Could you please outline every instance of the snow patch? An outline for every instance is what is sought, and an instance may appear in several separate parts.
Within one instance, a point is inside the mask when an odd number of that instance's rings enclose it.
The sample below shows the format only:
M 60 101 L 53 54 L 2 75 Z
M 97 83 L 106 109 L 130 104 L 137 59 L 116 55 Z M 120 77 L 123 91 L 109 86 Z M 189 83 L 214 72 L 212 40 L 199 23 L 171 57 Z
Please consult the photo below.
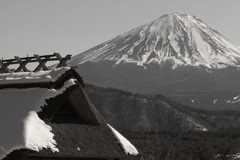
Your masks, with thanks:
M 0 74 L 0 84 L 12 84 L 31 83 L 48 82 L 54 82 L 63 74 L 67 71 L 70 70 L 70 67 L 63 67 L 61 68 L 56 68 L 52 70 L 45 71 L 31 72 L 18 72 L 6 73 Z
M 230 101 L 229 99 L 226 103 L 231 103 L 232 104 L 240 102 L 240 96 L 235 96 L 237 97 L 233 97 Z
M 118 140 L 126 155 L 138 155 L 139 153 L 135 147 L 124 137 L 110 125 L 108 124 L 107 124 L 108 126 L 111 130 L 115 136 L 116 139 Z
M 56 146 L 57 144 L 55 140 L 53 139 L 54 135 L 55 134 L 51 133 L 52 128 L 46 124 L 45 123 L 44 121 L 40 119 L 35 111 L 30 111 L 27 117 L 24 122 L 24 136 L 26 148 L 36 151 L 41 151 L 44 147 L 45 149 L 50 148 L 52 152 L 59 152 L 59 150 Z
M 193 119 L 190 117 L 188 117 L 187 119 L 188 123 L 189 121 L 191 125 L 192 124 L 193 127 L 194 125 L 195 130 L 200 131 L 208 132 L 207 131 L 209 130 L 207 128 L 202 125 L 198 123 Z
M 4 89 L 0 90 L 0 98 L 1 106 L 4 107 L 4 112 L 0 112 L 0 124 L 1 128 L 0 145 L 5 149 L 6 153 L 0 153 L 0 159 L 7 154 L 16 149 L 23 148 L 27 147 L 37 151 L 38 150 L 48 147 L 54 152 L 58 151 L 57 150 L 55 143 L 51 137 L 52 135 L 48 131 L 52 129 L 45 124 L 39 119 L 35 113 L 40 112 L 42 106 L 46 105 L 46 99 L 53 98 L 61 94 L 68 88 L 76 84 L 75 79 L 71 79 L 66 81 L 62 88 L 55 90 L 56 89 L 40 88 L 16 89 Z M 47 137 L 48 141 L 43 140 Z M 13 117 L 15 118 L 9 118 L 9 116 Z M 38 139 L 43 138 L 42 141 Z M 36 138 L 36 141 L 32 141 Z M 33 133 L 30 134 L 31 130 Z M 35 133 L 36 132 L 40 132 L 41 133 Z
M 234 154 L 227 155 L 219 154 L 218 154 L 214 157 L 217 158 L 225 158 L 226 157 L 228 159 L 235 160 L 239 160 L 240 158 L 240 153 L 236 153 Z
M 233 98 L 235 100 L 239 98 L 239 96 L 237 96 Z

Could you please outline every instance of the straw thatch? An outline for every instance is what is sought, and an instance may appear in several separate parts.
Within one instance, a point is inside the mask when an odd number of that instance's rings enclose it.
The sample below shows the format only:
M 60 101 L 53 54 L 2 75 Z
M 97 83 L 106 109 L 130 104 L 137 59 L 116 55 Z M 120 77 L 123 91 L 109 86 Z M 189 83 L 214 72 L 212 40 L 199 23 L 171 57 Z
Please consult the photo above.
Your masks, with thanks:
M 84 89 L 84 84 L 82 78 L 78 75 L 74 69 L 70 69 L 53 81 L 46 81 L 42 82 L 39 80 L 38 82 L 24 83 L 24 80 L 20 81 L 16 81 L 16 83 L 7 83 L 5 84 L 0 82 L 0 89 L 5 90 L 10 88 L 19 89 L 17 90 L 32 88 L 44 88 L 57 90 L 61 88 L 65 85 L 67 80 L 73 79 L 75 80 L 75 84 L 67 88 L 62 94 L 46 99 L 46 104 L 43 106 L 38 106 L 42 108 L 42 110 L 38 112 L 38 116 L 48 125 L 51 126 L 55 141 L 59 152 L 53 152 L 49 149 L 41 149 L 39 152 L 28 149 L 20 148 L 14 150 L 5 157 L 4 160 L 63 160 L 90 159 L 132 159 L 130 160 L 140 159 L 140 155 L 135 156 L 131 155 L 126 155 L 121 146 L 114 136 L 114 135 L 107 125 L 104 119 L 90 101 L 86 95 Z

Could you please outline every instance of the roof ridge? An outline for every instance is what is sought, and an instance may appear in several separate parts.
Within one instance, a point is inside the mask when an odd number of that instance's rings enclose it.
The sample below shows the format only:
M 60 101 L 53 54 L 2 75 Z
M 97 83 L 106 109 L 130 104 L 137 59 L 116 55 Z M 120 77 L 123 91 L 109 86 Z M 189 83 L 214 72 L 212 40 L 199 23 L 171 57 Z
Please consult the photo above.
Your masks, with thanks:
M 73 55 L 67 55 L 64 57 L 63 57 L 58 53 L 53 52 L 55 53 L 51 55 L 40 55 L 34 54 L 34 56 L 30 57 L 24 57 L 20 58 L 19 56 L 14 56 L 16 57 L 12 59 L 0 60 L 0 64 L 1 68 L 0 69 L 0 73 L 20 72 L 27 72 L 31 71 L 25 66 L 29 63 L 39 63 L 37 67 L 32 71 L 35 72 L 42 70 L 47 71 L 45 70 L 49 70 L 52 68 L 47 67 L 45 64 L 50 61 L 59 61 L 59 64 L 55 65 L 57 69 L 58 68 L 65 67 L 67 66 L 66 62 L 71 59 L 71 56 Z M 11 65 L 16 65 L 14 64 L 19 64 L 18 68 L 13 69 L 7 68 Z

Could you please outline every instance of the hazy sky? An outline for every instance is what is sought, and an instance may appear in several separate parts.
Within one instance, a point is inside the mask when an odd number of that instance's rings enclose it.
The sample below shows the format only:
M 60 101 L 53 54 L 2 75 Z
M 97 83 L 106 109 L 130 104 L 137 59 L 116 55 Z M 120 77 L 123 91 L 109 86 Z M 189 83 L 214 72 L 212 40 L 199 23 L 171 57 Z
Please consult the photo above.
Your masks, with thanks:
M 51 54 L 55 51 L 64 55 L 69 54 L 75 55 L 89 49 L 94 46 L 112 38 L 133 28 L 153 20 L 163 15 L 177 11 L 194 15 L 201 19 L 212 27 L 220 32 L 233 42 L 240 43 L 239 31 L 240 27 L 240 1 L 236 0 L 173 0 L 0 0 L 0 49 L 1 57 L 6 58 L 11 58 L 15 55 L 23 56 L 37 54 Z

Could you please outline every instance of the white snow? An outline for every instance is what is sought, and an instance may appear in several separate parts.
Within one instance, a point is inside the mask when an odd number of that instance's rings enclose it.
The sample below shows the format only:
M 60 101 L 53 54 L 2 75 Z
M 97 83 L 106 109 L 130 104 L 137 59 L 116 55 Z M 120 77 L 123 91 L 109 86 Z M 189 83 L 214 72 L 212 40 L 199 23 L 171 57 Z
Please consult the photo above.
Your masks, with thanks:
M 240 96 L 236 96 L 234 97 L 230 100 L 229 100 L 225 103 L 232 103 L 232 104 L 240 102 Z
M 237 96 L 233 98 L 235 100 L 239 98 L 239 96 Z
M 235 159 L 239 159 L 240 157 L 240 153 L 236 153 L 231 156 Z
M 51 133 L 52 128 L 46 124 L 45 123 L 45 122 L 40 119 L 35 111 L 30 111 L 27 117 L 24 122 L 24 135 L 26 148 L 36 151 L 42 150 L 44 148 L 50 148 L 52 152 L 59 152 L 59 150 L 56 146 L 57 144 L 55 140 L 54 139 L 54 135 L 55 134 Z
M 216 98 L 213 102 L 215 105 L 218 100 L 219 99 L 217 99 Z
M 45 71 L 31 72 L 18 72 L 6 73 L 0 74 L 0 84 L 12 84 L 19 83 L 17 84 L 26 83 L 31 83 L 48 82 L 54 82 L 63 74 L 71 68 L 69 67 L 63 67 L 61 68 L 56 68 L 52 70 Z
M 214 157 L 216 158 L 227 157 L 227 159 L 235 160 L 239 160 L 240 158 L 240 153 L 237 153 L 233 154 L 227 155 L 219 154 L 218 154 Z
M 156 63 L 160 65 L 164 65 L 166 61 L 171 60 L 174 62 L 172 68 L 174 69 L 177 67 L 190 65 L 195 67 L 204 66 L 207 68 L 215 68 L 219 69 L 229 67 L 227 66 L 232 66 L 240 68 L 240 48 L 227 39 L 222 35 L 195 17 L 190 15 L 179 13 L 173 13 L 159 18 L 149 23 L 145 24 L 104 43 L 98 47 L 96 47 L 74 57 L 70 62 L 72 65 L 82 63 L 89 61 L 96 62 L 104 60 L 114 61 L 117 65 L 121 62 L 129 63 L 133 63 L 137 65 L 144 66 L 152 62 Z M 157 57 L 149 58 L 152 52 L 156 53 Z
M 13 150 L 13 149 L 26 148 L 32 149 L 37 151 L 47 147 L 48 148 L 55 152 L 57 151 L 56 145 L 54 141 L 54 137 L 51 133 L 51 128 L 38 118 L 35 113 L 41 111 L 41 106 L 44 106 L 46 104 L 45 100 L 51 98 L 55 97 L 63 93 L 66 89 L 75 84 L 75 79 L 70 79 L 59 89 L 38 88 L 18 89 L 4 89 L 0 90 L 0 96 L 1 108 L 4 108 L 4 112 L 0 112 L 0 128 L 1 132 L 0 141 L 0 145 L 5 149 L 7 154 Z M 0 160 L 4 156 L 0 152 Z M 30 135 L 30 132 L 34 132 L 33 135 Z M 36 141 L 33 140 L 37 137 Z M 46 142 L 43 138 L 46 138 Z
M 194 128 L 194 129 L 198 131 L 202 131 L 207 132 L 208 130 L 208 128 L 207 128 L 201 124 L 197 123 L 193 118 L 189 117 L 187 119 L 188 123 L 189 121 L 190 123 Z
M 124 137 L 110 125 L 108 124 L 107 124 L 108 126 L 111 130 L 115 136 L 115 137 L 119 142 L 126 155 L 138 155 L 139 153 L 135 147 Z

